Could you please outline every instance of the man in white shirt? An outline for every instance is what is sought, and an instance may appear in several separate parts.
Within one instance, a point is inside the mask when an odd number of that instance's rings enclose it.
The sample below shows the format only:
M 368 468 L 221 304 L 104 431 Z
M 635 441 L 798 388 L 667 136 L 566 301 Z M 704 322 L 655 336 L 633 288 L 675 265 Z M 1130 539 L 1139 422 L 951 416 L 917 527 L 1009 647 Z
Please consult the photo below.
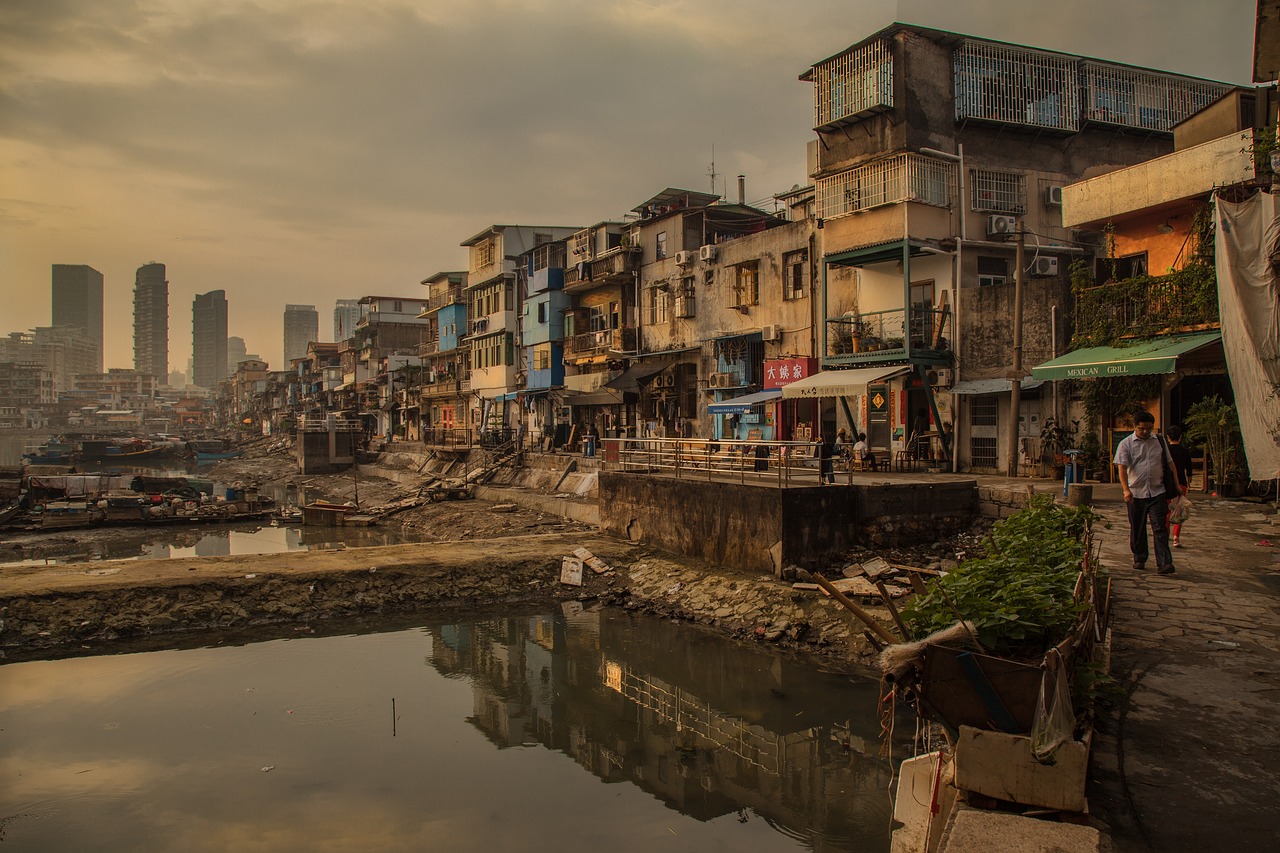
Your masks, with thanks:
M 1148 556 L 1147 524 L 1150 523 L 1158 574 L 1172 574 L 1175 570 L 1169 545 L 1169 533 L 1167 524 L 1169 495 L 1165 494 L 1164 473 L 1167 468 L 1177 477 L 1161 440 L 1154 435 L 1154 416 L 1147 412 L 1140 412 L 1135 417 L 1135 432 L 1120 442 L 1114 460 L 1119 469 L 1120 481 L 1127 507 L 1130 532 L 1130 546 L 1135 570 L 1145 569 Z

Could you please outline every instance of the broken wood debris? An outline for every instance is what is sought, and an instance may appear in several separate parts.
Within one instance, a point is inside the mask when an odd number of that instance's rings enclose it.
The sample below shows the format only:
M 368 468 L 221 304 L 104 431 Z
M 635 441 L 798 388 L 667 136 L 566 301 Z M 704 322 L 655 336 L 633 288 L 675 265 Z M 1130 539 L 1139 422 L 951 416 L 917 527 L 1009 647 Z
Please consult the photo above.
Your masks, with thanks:
M 603 560 L 593 554 L 587 549 L 583 547 L 579 547 L 574 549 L 572 553 L 594 572 L 598 574 L 604 574 L 612 571 L 612 567 Z

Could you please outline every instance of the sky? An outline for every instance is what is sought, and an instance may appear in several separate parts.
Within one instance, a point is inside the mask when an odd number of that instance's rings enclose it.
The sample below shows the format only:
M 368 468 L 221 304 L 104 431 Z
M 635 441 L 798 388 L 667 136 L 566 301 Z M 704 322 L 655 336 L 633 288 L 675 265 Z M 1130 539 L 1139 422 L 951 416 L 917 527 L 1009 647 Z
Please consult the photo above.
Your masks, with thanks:
M 316 304 L 322 337 L 331 337 L 333 300 L 371 295 L 421 296 L 427 275 L 468 265 L 461 242 L 493 223 L 584 226 L 621 216 L 668 186 L 706 191 L 714 152 L 717 191 L 736 197 L 736 175 L 745 174 L 748 202 L 806 183 L 804 146 L 812 137 L 812 86 L 796 79 L 809 67 L 895 20 L 1241 84 L 1251 81 L 1255 0 L 724 0 L 1 0 L 0 5 L 0 334 L 49 324 L 51 264 L 87 264 L 105 274 L 105 367 L 132 367 L 132 295 L 136 268 L 164 262 L 170 284 L 170 369 L 185 369 L 191 346 L 191 303 L 196 294 L 224 288 L 229 302 L 228 332 L 281 369 L 284 304 Z

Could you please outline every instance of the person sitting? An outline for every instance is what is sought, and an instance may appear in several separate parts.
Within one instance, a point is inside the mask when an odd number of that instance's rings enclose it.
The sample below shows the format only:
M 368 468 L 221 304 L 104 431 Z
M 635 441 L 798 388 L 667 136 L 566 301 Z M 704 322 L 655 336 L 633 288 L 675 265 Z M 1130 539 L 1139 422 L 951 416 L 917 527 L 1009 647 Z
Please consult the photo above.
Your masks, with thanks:
M 863 470 L 878 471 L 878 463 L 874 453 L 871 452 L 864 433 L 858 433 L 856 442 L 854 443 L 852 451 L 855 463 L 859 464 Z

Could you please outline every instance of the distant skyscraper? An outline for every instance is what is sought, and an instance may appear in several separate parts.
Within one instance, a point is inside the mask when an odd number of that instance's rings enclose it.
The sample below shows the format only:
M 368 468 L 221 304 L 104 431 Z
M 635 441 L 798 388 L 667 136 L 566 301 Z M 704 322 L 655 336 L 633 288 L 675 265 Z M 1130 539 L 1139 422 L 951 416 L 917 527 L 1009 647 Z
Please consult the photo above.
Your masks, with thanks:
M 284 354 L 285 368 L 293 359 L 306 358 L 308 344 L 318 339 L 318 313 L 314 305 L 306 305 L 286 304 L 284 314 Z
M 227 342 L 227 360 L 226 375 L 229 376 L 234 373 L 239 363 L 248 359 L 246 344 L 243 338 L 236 336 L 230 336 Z
M 153 262 L 142 266 L 136 272 L 134 299 L 134 369 L 138 372 L 155 376 L 162 384 L 168 380 L 168 285 L 165 265 Z
M 94 372 L 101 372 L 103 363 L 103 274 L 86 265 L 53 264 L 52 269 L 52 326 L 72 326 L 82 329 L 93 342 L 97 351 L 94 364 Z
M 340 299 L 335 301 L 334 320 L 334 341 L 341 342 L 352 336 L 361 316 L 359 300 L 347 299 Z
M 227 303 L 224 290 L 215 290 L 195 297 L 193 304 L 193 339 L 194 383 L 209 390 L 215 388 L 220 380 L 225 378 L 227 363 Z

